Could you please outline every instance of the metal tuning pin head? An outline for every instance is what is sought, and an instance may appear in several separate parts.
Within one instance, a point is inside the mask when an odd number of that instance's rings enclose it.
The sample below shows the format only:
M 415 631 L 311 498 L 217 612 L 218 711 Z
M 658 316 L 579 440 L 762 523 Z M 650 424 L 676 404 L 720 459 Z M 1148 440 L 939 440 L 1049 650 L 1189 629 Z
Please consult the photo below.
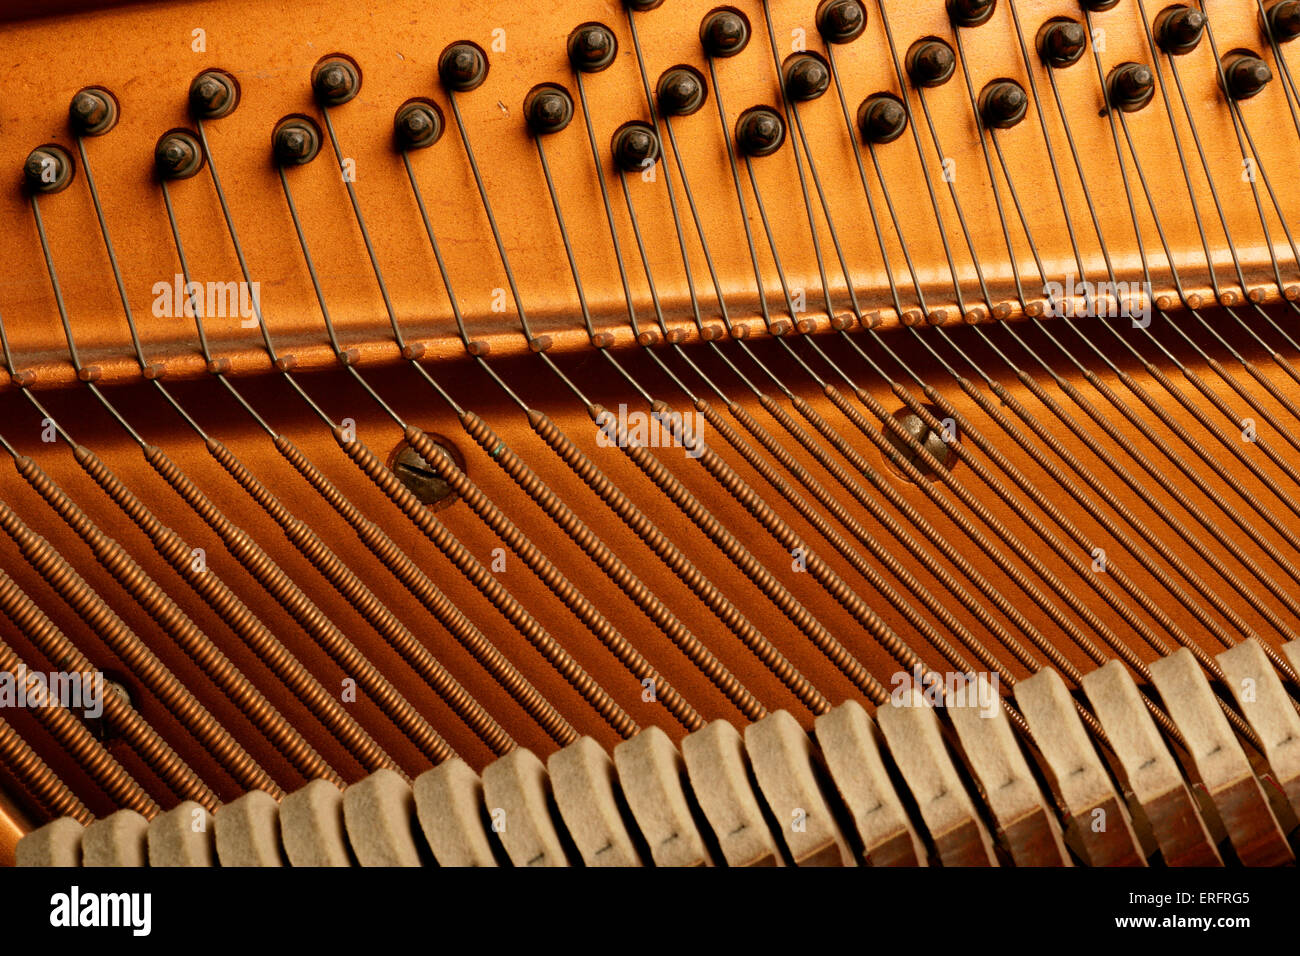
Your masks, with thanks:
M 698 111 L 707 102 L 707 85 L 702 75 L 695 68 L 685 65 L 681 65 L 670 68 L 662 75 L 657 86 L 656 97 L 660 110 L 665 114 L 671 116 L 688 116 Z
M 860 106 L 857 114 L 859 130 L 866 141 L 878 145 L 887 144 L 899 138 L 907 128 L 907 112 L 899 99 L 892 94 L 881 92 L 868 97 Z
M 448 46 L 439 57 L 438 68 L 439 78 L 444 87 L 453 92 L 468 92 L 478 88 L 486 79 L 489 68 L 487 56 L 479 46 L 469 41 L 459 41 Z
M 729 7 L 721 7 L 715 9 L 706 15 L 701 24 L 700 35 L 701 42 L 707 55 L 714 58 L 726 58 L 734 56 L 743 51 L 749 42 L 751 33 L 748 20 L 740 11 Z
M 321 143 L 321 135 L 316 123 L 308 117 L 299 115 L 284 117 L 275 127 L 272 136 L 273 155 L 276 162 L 282 166 L 303 165 L 313 160 L 319 154 Z
M 597 73 L 603 71 L 613 63 L 618 51 L 617 37 L 608 26 L 597 22 L 589 22 L 580 25 L 570 33 L 567 43 L 568 58 L 574 70 L 586 73 Z
M 314 97 L 323 106 L 338 106 L 350 101 L 359 93 L 361 86 L 361 74 L 358 66 L 351 58 L 341 54 L 332 54 L 321 59 L 312 70 L 311 83 Z
M 822 0 L 817 9 L 815 19 L 818 30 L 826 42 L 836 44 L 849 43 L 863 34 L 867 24 L 867 12 L 860 0 Z
M 1120 0 L 1081 0 L 1081 6 L 1085 9 L 1091 12 L 1101 12 L 1109 10 L 1117 6 Z
M 191 83 L 188 94 L 189 109 L 194 116 L 201 120 L 222 118 L 233 112 L 238 104 L 240 96 L 238 84 L 231 75 L 222 70 L 211 69 L 201 72 Z
M 781 117 L 774 109 L 764 106 L 755 106 L 744 111 L 736 120 L 735 139 L 740 149 L 748 156 L 757 158 L 770 155 L 778 151 L 784 142 L 786 135 L 785 124 Z
M 787 58 L 783 67 L 783 80 L 787 94 L 791 99 L 802 102 L 815 100 L 826 92 L 830 85 L 831 73 L 825 61 L 818 54 L 803 52 L 794 54 Z
M 1107 79 L 1107 97 L 1111 106 L 1125 112 L 1135 112 L 1140 110 L 1153 100 L 1155 89 L 1155 81 L 1153 71 L 1144 64 L 1125 62 L 1113 68 Z
M 1272 72 L 1266 63 L 1252 52 L 1247 50 L 1234 50 L 1225 55 L 1222 62 L 1225 90 L 1229 96 L 1238 101 L 1248 99 L 1258 94 L 1273 78 Z
M 624 124 L 615 131 L 611 143 L 611 151 L 618 166 L 625 172 L 639 173 L 651 167 L 657 162 L 661 155 L 660 140 L 654 129 L 645 122 L 633 121 Z
M 1015 126 L 1023 120 L 1028 110 L 1029 98 L 1019 83 L 1010 79 L 999 79 L 989 82 L 980 94 L 979 103 L 979 111 L 981 118 L 986 126 L 997 129 L 1007 129 Z
M 74 132 L 80 136 L 99 136 L 108 132 L 118 123 L 119 113 L 117 102 L 114 96 L 106 90 L 98 87 L 88 87 L 74 95 L 69 108 L 69 119 Z
M 1276 41 L 1281 42 L 1288 42 L 1300 36 L 1300 0 L 1280 0 L 1268 7 L 1265 16 L 1266 27 Z
M 177 129 L 163 134 L 157 142 L 154 153 L 155 167 L 160 177 L 169 180 L 178 180 L 188 178 L 198 173 L 204 165 L 204 154 L 198 138 L 189 130 Z
M 1058 69 L 1067 67 L 1079 61 L 1085 53 L 1087 46 L 1087 32 L 1081 24 L 1069 18 L 1057 18 L 1046 22 L 1039 31 L 1037 38 L 1037 49 L 1040 57 L 1047 66 Z
M 909 77 L 917 86 L 930 88 L 943 85 L 953 77 L 956 67 L 956 57 L 950 45 L 941 39 L 934 37 L 927 37 L 917 41 L 909 48 L 906 58 L 906 66 Z
M 1203 35 L 1206 21 L 1204 14 L 1200 10 L 1182 5 L 1175 5 L 1164 9 L 1157 17 L 1154 26 L 1155 37 L 1162 50 L 1171 55 L 1182 55 L 1190 52 L 1198 46 Z
M 62 147 L 56 144 L 45 144 L 32 151 L 28 156 L 24 164 L 24 179 L 27 187 L 32 193 L 53 194 L 66 189 L 75 176 L 75 166 L 72 156 Z
M 444 128 L 443 118 L 440 108 L 432 102 L 424 99 L 411 99 L 398 108 L 394 118 L 394 135 L 399 148 L 403 150 L 420 149 L 434 145 L 442 136 Z
M 555 84 L 543 84 L 533 88 L 527 95 L 524 102 L 524 113 L 530 130 L 536 135 L 543 135 L 556 133 L 566 128 L 574 117 L 574 102 L 567 90 Z
M 972 27 L 984 24 L 991 18 L 996 8 L 996 0 L 947 0 L 947 7 L 950 19 L 958 27 Z

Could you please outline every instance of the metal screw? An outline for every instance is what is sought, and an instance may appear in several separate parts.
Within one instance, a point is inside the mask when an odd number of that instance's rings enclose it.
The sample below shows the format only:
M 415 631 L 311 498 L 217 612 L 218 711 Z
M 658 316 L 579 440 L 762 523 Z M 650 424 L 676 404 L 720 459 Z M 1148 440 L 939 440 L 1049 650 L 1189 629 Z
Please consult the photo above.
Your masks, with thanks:
M 392 470 L 399 479 L 424 505 L 436 505 L 454 497 L 454 489 L 411 447 L 403 442 L 393 457 Z M 434 441 L 438 446 L 455 458 L 455 453 L 444 444 Z
M 894 413 L 894 417 L 905 433 L 920 444 L 944 468 L 950 467 L 951 450 L 948 443 L 943 436 L 929 428 L 920 416 L 907 409 L 900 409 Z M 890 443 L 918 470 L 927 477 L 934 476 L 934 470 L 919 452 L 914 452 L 910 445 L 892 429 L 888 428 L 884 432 Z M 926 410 L 936 419 L 942 419 L 937 409 L 926 406 Z

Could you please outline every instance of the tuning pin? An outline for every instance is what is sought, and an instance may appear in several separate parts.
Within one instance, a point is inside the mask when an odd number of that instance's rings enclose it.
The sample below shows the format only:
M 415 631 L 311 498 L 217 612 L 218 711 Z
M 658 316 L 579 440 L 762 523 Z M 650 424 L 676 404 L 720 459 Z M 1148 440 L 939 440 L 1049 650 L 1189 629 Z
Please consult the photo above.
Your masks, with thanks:
M 858 124 L 861 134 L 868 142 L 879 145 L 887 144 L 899 138 L 907 128 L 907 112 L 899 99 L 888 93 L 878 93 L 867 98 L 860 106 L 858 112 Z
M 351 58 L 337 54 L 321 59 L 312 71 L 311 84 L 314 96 L 322 106 L 338 106 L 350 101 L 358 94 L 361 87 L 361 78 L 359 69 Z
M 656 9 L 661 6 L 664 0 L 625 0 L 625 6 L 630 10 L 636 12 L 647 12 Z
M 98 136 L 108 132 L 116 125 L 119 115 L 116 99 L 106 90 L 96 87 L 90 87 L 80 91 L 73 97 L 69 109 L 69 118 L 73 129 L 79 136 Z
M 273 131 L 272 142 L 274 159 L 283 166 L 303 165 L 314 159 L 319 152 L 321 139 L 319 130 L 314 121 L 304 116 L 289 116 L 279 122 Z
M 850 42 L 858 37 L 864 32 L 867 22 L 866 9 L 859 0 L 822 0 L 817 9 L 815 19 L 819 33 L 828 43 L 843 44 Z
M 239 96 L 239 88 L 233 77 L 221 70 L 208 70 L 199 74 L 191 83 L 188 95 L 189 106 L 193 115 L 200 119 L 216 119 L 229 115 L 238 106 Z
M 929 88 L 941 86 L 950 80 L 955 73 L 956 57 L 951 47 L 944 41 L 935 37 L 928 37 L 917 41 L 910 47 L 906 56 L 906 66 L 909 77 L 917 86 Z
M 1027 112 L 1029 100 L 1023 88 L 1015 80 L 1001 79 L 988 83 L 981 93 L 979 101 L 979 111 L 985 125 L 991 128 L 1007 129 L 1013 127 L 1023 120 Z
M 55 144 L 47 144 L 37 148 L 30 153 L 24 164 L 24 179 L 28 188 L 33 192 L 51 194 L 62 191 L 71 183 L 75 174 L 75 164 L 70 154 L 62 147 Z
M 574 115 L 574 106 L 572 98 L 566 89 L 553 84 L 545 84 L 532 88 L 524 101 L 524 113 L 529 127 L 535 135 L 545 135 L 559 132 L 568 126 Z
M 707 87 L 702 75 L 691 66 L 679 65 L 668 70 L 661 77 L 658 84 L 656 96 L 661 111 L 670 116 L 688 116 L 698 111 L 707 100 Z
M 756 158 L 770 155 L 778 151 L 784 142 L 786 134 L 785 125 L 777 111 L 765 106 L 755 106 L 744 111 L 737 120 L 735 130 L 735 138 L 739 147 L 746 155 Z
M 658 161 L 660 154 L 660 140 L 654 129 L 644 122 L 634 121 L 625 124 L 615 131 L 611 144 L 611 151 L 618 166 L 626 172 L 639 173 L 651 167 Z
M 1223 76 L 1227 92 L 1234 100 L 1245 100 L 1257 95 L 1272 78 L 1272 72 L 1264 61 L 1248 51 L 1233 51 L 1223 57 Z
M 1198 46 L 1204 31 L 1206 20 L 1202 11 L 1181 5 L 1165 8 L 1156 18 L 1154 30 L 1158 44 L 1166 53 L 1174 55 L 1186 54 Z
M 1113 8 L 1118 5 L 1119 0 L 1081 0 L 1081 5 L 1087 10 L 1091 12 L 1102 12 Z
M 740 12 L 730 8 L 717 8 L 705 16 L 700 28 L 700 39 L 707 55 L 716 58 L 728 58 L 738 54 L 744 50 L 750 40 L 750 29 L 748 21 Z
M 462 41 L 449 45 L 440 55 L 438 65 L 438 74 L 441 82 L 449 90 L 455 92 L 469 92 L 479 87 L 486 79 L 489 68 L 487 56 L 478 45 L 468 41 Z
M 1280 0 L 1266 10 L 1266 24 L 1274 39 L 1280 42 L 1288 42 L 1300 36 L 1300 0 Z
M 829 87 L 831 76 L 827 63 L 817 54 L 804 52 L 792 55 L 787 59 L 783 69 L 784 84 L 789 98 L 803 102 L 814 100 L 824 94 Z
M 1040 30 L 1037 37 L 1037 49 L 1042 60 L 1050 67 L 1059 69 L 1067 67 L 1079 61 L 1087 47 L 1087 33 L 1083 26 L 1076 21 L 1064 18 L 1047 21 Z
M 1143 64 L 1127 62 L 1113 68 L 1107 80 L 1108 100 L 1111 106 L 1125 112 L 1135 112 L 1145 107 L 1154 96 L 1155 86 L 1154 76 L 1150 68 Z
M 955 25 L 961 27 L 972 27 L 980 25 L 988 21 L 996 10 L 996 0 L 947 0 L 947 7 L 950 18 Z
M 572 31 L 567 42 L 568 57 L 574 70 L 589 73 L 596 73 L 604 70 L 612 64 L 617 54 L 617 39 L 610 28 L 598 22 L 589 22 L 579 26 Z
M 196 136 L 188 130 L 178 129 L 164 134 L 157 142 L 154 154 L 155 168 L 161 177 L 168 180 L 176 180 L 188 178 L 198 173 L 203 168 L 204 158 L 201 146 Z
M 396 112 L 394 120 L 394 131 L 396 140 L 400 149 L 405 150 L 425 148 L 431 146 L 439 140 L 443 132 L 443 118 L 440 109 L 434 103 L 421 99 L 414 99 L 406 102 Z

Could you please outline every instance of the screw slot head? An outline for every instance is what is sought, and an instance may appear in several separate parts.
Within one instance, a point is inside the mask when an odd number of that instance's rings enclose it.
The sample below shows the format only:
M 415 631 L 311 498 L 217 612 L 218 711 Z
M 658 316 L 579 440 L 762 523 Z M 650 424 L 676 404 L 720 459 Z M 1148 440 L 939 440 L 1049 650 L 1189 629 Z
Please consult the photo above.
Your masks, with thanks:
M 859 130 L 866 141 L 878 145 L 883 145 L 897 140 L 907 128 L 907 112 L 900 100 L 892 94 L 883 92 L 871 95 L 860 105 L 857 116 Z
M 857 39 L 865 30 L 867 23 L 867 12 L 860 0 L 822 0 L 817 9 L 815 19 L 818 31 L 828 43 L 845 44 Z
M 555 84 L 543 84 L 533 88 L 526 96 L 523 108 L 529 128 L 536 135 L 544 135 L 556 133 L 566 128 L 574 117 L 574 102 L 567 90 Z
M 1225 91 L 1229 96 L 1238 101 L 1251 98 L 1260 93 L 1273 77 L 1272 72 L 1264 61 L 1248 50 L 1234 50 L 1224 56 L 1222 62 Z
M 184 129 L 175 129 L 164 134 L 157 142 L 154 153 L 155 167 L 161 178 L 169 180 L 178 180 L 192 177 L 202 169 L 204 162 L 204 155 L 199 140 L 191 131 Z
M 804 102 L 815 100 L 825 93 L 829 87 L 831 79 L 830 71 L 825 61 L 818 54 L 804 52 L 794 54 L 787 58 L 782 70 L 784 83 L 788 96 L 795 101 Z
M 949 81 L 955 73 L 956 65 L 956 57 L 951 47 L 944 41 L 935 37 L 928 37 L 917 41 L 909 48 L 905 59 L 907 72 L 913 82 L 920 87 L 932 88 L 941 86 Z
M 996 0 L 947 0 L 947 9 L 951 20 L 957 27 L 974 27 L 986 23 L 992 16 L 996 9 Z
M 943 436 L 929 428 L 923 419 L 909 408 L 901 408 L 893 413 L 893 417 L 907 435 L 923 447 L 943 469 L 951 470 L 953 456 L 951 448 Z M 927 479 L 935 477 L 936 473 L 931 464 L 890 426 L 883 430 L 890 444 Z M 932 417 L 942 422 L 945 417 L 936 407 L 923 406 Z M 898 473 L 908 477 L 903 470 L 890 460 L 889 464 Z
M 98 136 L 107 133 L 117 124 L 119 117 L 119 109 L 115 98 L 107 90 L 97 87 L 89 87 L 78 92 L 72 99 L 69 109 L 69 119 L 74 132 L 82 136 Z
M 634 121 L 624 124 L 615 131 L 611 143 L 611 151 L 617 164 L 623 171 L 631 173 L 640 173 L 654 165 L 660 159 L 661 151 L 659 137 L 653 128 L 644 122 Z
M 569 35 L 566 46 L 568 58 L 574 70 L 591 74 L 598 73 L 608 68 L 615 60 L 618 50 L 617 38 L 609 27 L 601 23 L 592 21 L 579 25 Z
M 437 105 L 424 99 L 412 99 L 401 105 L 394 116 L 394 133 L 399 149 L 406 150 L 427 148 L 433 145 L 441 138 L 444 128 L 442 113 Z
M 460 41 L 447 46 L 438 59 L 438 73 L 441 83 L 449 90 L 455 92 L 468 92 L 478 88 L 486 79 L 489 69 L 488 58 L 482 49 L 475 43 L 468 41 Z
M 337 106 L 348 102 L 357 96 L 361 87 L 361 75 L 358 67 L 352 59 L 342 54 L 332 54 L 321 59 L 312 70 L 311 83 L 314 97 L 322 106 Z
M 1183 5 L 1175 5 L 1166 8 L 1159 13 L 1154 24 L 1154 32 L 1158 44 L 1164 52 L 1173 55 L 1182 55 L 1190 52 L 1198 46 L 1203 35 L 1206 21 L 1203 12 Z
M 104 673 L 103 692 L 105 696 L 112 695 L 120 699 L 129 709 L 135 706 L 133 696 L 122 678 L 114 673 Z M 86 717 L 86 728 L 100 741 L 106 743 L 117 739 L 119 734 L 116 728 L 107 720 L 102 712 L 98 717 Z
M 740 11 L 730 7 L 719 7 L 708 13 L 703 20 L 700 27 L 700 39 L 707 56 L 715 58 L 727 58 L 735 56 L 745 49 L 749 41 L 751 32 L 748 20 Z
M 737 119 L 735 129 L 735 137 L 737 144 L 746 155 L 756 158 L 770 155 L 778 151 L 785 141 L 786 133 L 785 123 L 775 110 L 766 106 L 755 106 L 744 111 Z
M 981 93 L 979 101 L 979 112 L 986 126 L 999 129 L 1009 129 L 1021 122 L 1027 114 L 1029 100 L 1023 88 L 1016 81 L 1008 79 L 1000 79 L 989 82 Z
M 451 485 L 412 447 L 403 440 L 391 453 L 388 464 L 389 469 L 416 498 L 432 509 L 444 508 L 458 499 Z M 451 442 L 443 436 L 427 431 L 426 436 L 438 447 L 449 455 L 458 469 L 463 471 L 465 467 L 463 458 Z
M 1155 88 L 1155 80 L 1151 69 L 1144 64 L 1128 62 L 1116 66 L 1111 72 L 1107 81 L 1108 100 L 1113 107 L 1125 112 L 1136 112 L 1148 105 L 1154 96 Z
M 216 119 L 224 117 L 233 112 L 239 101 L 239 90 L 238 85 L 231 75 L 221 70 L 212 69 L 200 73 L 191 83 L 188 94 L 189 107 L 192 114 L 199 119 Z
M 1054 69 L 1062 69 L 1077 63 L 1086 52 L 1088 36 L 1084 27 L 1076 21 L 1066 18 L 1058 18 L 1047 21 L 1040 29 L 1037 37 L 1036 44 L 1039 55 L 1045 64 Z
M 707 85 L 702 75 L 695 68 L 685 65 L 681 65 L 670 68 L 662 75 L 657 86 L 656 97 L 661 111 L 667 115 L 680 117 L 691 115 L 699 110 L 707 101 Z
M 24 179 L 28 189 L 35 193 L 52 194 L 62 191 L 70 185 L 75 175 L 75 164 L 67 150 L 56 144 L 45 144 L 32 151 L 28 156 L 24 164 Z
M 320 132 L 314 121 L 307 117 L 294 115 L 284 118 L 276 126 L 272 135 L 273 154 L 276 162 L 283 166 L 292 166 L 303 165 L 313 160 L 319 153 L 321 142 Z

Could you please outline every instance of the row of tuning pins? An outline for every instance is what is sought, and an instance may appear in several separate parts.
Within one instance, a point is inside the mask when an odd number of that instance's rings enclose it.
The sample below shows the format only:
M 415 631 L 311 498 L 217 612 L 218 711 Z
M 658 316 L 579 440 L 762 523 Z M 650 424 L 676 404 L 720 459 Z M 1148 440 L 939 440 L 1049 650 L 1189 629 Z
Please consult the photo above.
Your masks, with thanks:
M 1206 18 L 1200 9 L 1175 4 L 1160 11 L 1153 25 L 1154 38 L 1164 52 L 1180 56 L 1195 50 L 1203 38 Z M 1035 46 L 1044 63 L 1059 70 L 1079 61 L 1087 49 L 1088 30 L 1076 20 L 1060 16 L 1042 24 Z M 718 8 L 706 15 L 700 26 L 700 40 L 709 58 L 726 59 L 744 51 L 751 35 L 747 17 L 733 8 Z M 412 98 L 399 108 L 395 117 L 396 140 L 401 149 L 418 149 L 436 144 L 444 129 L 443 114 L 433 101 Z M 954 77 L 957 59 L 950 44 L 931 36 L 914 42 L 905 56 L 909 78 L 920 87 L 937 87 Z M 687 116 L 700 109 L 706 100 L 706 80 L 690 66 L 677 66 L 662 74 L 657 89 L 658 106 L 666 116 Z M 488 60 L 482 48 L 468 41 L 451 44 L 439 59 L 439 77 L 448 92 L 472 92 L 487 78 Z M 302 115 L 281 119 L 272 136 L 275 160 L 286 167 L 308 163 L 319 153 L 323 137 L 314 121 Z M 339 106 L 356 97 L 361 85 L 360 69 L 349 57 L 335 55 L 322 60 L 312 72 L 313 92 L 322 106 Z M 214 69 L 200 74 L 189 87 L 192 114 L 201 119 L 219 119 L 233 112 L 239 101 L 238 84 L 230 74 Z M 1235 101 L 1252 98 L 1273 78 L 1265 60 L 1249 50 L 1231 50 L 1221 57 L 1220 84 Z M 159 174 L 168 179 L 186 179 L 201 171 L 205 154 L 199 139 L 189 130 L 172 130 L 160 138 L 154 155 Z M 881 146 L 903 135 L 907 115 L 895 95 L 883 92 L 866 97 L 856 114 L 863 138 Z M 558 84 L 541 84 L 525 100 L 525 115 L 533 133 L 548 134 L 563 130 L 575 116 L 572 96 Z M 77 93 L 70 106 L 70 121 L 78 136 L 100 136 L 112 130 L 120 116 L 117 100 L 108 90 L 93 86 Z M 613 32 L 602 24 L 587 23 L 572 31 L 567 50 L 575 71 L 598 73 L 613 62 L 618 46 Z M 740 115 L 735 132 L 738 146 L 755 158 L 777 151 L 784 139 L 784 124 L 775 109 L 755 106 Z M 25 180 L 33 191 L 52 194 L 69 186 L 76 166 L 66 149 L 49 143 L 31 152 L 25 166 Z M 1024 119 L 1030 101 L 1022 86 L 1012 79 L 991 81 L 980 94 L 981 119 L 990 127 L 1009 128 Z M 1112 68 L 1106 85 L 1110 104 L 1129 113 L 1140 110 L 1154 98 L 1155 82 L 1149 67 L 1125 62 Z M 616 162 L 626 171 L 641 171 L 659 158 L 660 140 L 651 125 L 635 120 L 617 129 L 610 148 Z M 816 14 L 817 29 L 828 43 L 846 44 L 863 35 L 868 17 L 859 0 L 823 0 Z M 787 58 L 783 72 L 787 95 L 798 101 L 815 99 L 827 90 L 831 75 L 819 55 L 802 51 Z M 1300 37 L 1300 0 L 1279 0 L 1261 11 L 1261 25 L 1274 42 L 1287 42 Z M 968 28 L 987 24 L 996 9 L 996 0 L 946 0 L 953 25 Z M 1088 12 L 1104 12 L 1117 6 L 1120 0 L 1082 0 Z M 660 3 L 633 3 L 632 10 L 645 11 Z

